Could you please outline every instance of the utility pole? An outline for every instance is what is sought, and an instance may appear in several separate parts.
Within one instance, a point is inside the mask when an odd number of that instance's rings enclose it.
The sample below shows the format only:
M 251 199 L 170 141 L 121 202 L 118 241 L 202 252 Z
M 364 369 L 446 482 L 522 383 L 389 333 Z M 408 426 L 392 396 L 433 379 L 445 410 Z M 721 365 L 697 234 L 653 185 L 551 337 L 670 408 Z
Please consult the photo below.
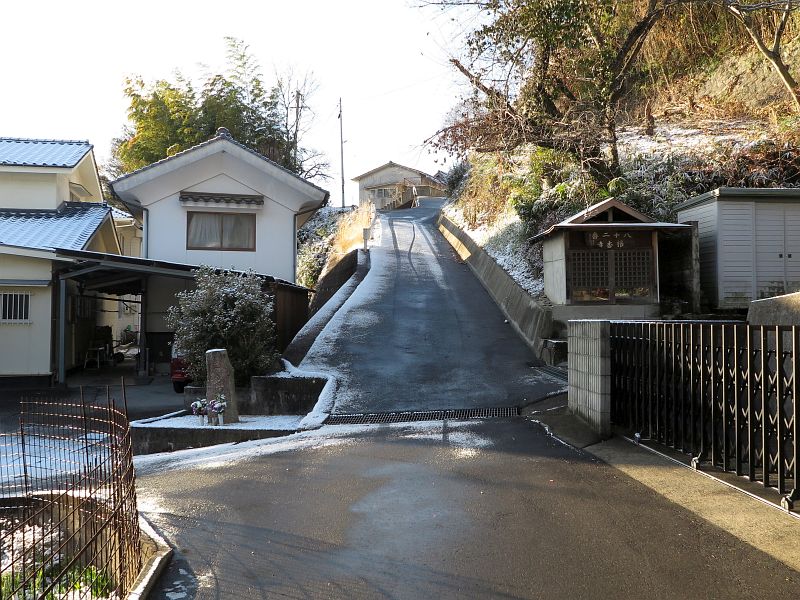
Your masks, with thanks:
M 340 142 L 341 164 L 341 179 L 342 201 L 342 208 L 346 207 L 345 206 L 345 184 L 344 173 L 343 150 L 343 130 L 342 107 L 342 101 L 340 96 L 339 103 L 339 115 L 338 117 L 340 121 Z
M 301 94 L 299 90 L 296 90 L 295 97 L 295 118 L 293 140 L 294 162 L 295 169 L 298 165 L 297 163 L 298 153 L 298 136 L 300 113 L 300 108 Z

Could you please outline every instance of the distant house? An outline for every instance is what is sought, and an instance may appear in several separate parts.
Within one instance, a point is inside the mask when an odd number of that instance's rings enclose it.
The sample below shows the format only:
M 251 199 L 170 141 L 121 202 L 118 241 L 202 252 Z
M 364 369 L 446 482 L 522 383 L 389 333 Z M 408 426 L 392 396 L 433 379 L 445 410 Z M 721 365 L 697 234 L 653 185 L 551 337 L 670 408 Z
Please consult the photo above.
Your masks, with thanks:
M 410 205 L 419 196 L 444 196 L 446 187 L 442 180 L 419 170 L 403 166 L 391 161 L 352 179 L 359 184 L 359 204 L 372 202 L 378 210 L 396 208 Z
M 678 221 L 682 223 L 696 222 L 699 233 L 700 261 L 700 280 L 705 302 L 713 308 L 728 309 L 747 309 L 750 301 L 800 291 L 800 189 L 760 189 L 723 187 L 690 199 L 678 207 Z
M 203 264 L 227 269 L 252 270 L 294 282 L 296 273 L 297 230 L 328 200 L 329 193 L 234 140 L 226 129 L 220 127 L 216 136 L 205 142 L 116 179 L 110 184 L 113 190 L 143 227 L 141 257 L 190 264 Z
M 55 272 L 71 261 L 58 255 L 58 249 L 120 254 L 120 247 L 112 219 L 111 208 L 104 203 L 91 144 L 85 141 L 0 138 L 0 379 L 50 383 L 56 364 L 54 317 L 58 300 Z M 64 300 L 67 318 L 64 326 L 65 368 L 82 364 L 95 332 L 96 298 L 70 281 L 65 288 Z

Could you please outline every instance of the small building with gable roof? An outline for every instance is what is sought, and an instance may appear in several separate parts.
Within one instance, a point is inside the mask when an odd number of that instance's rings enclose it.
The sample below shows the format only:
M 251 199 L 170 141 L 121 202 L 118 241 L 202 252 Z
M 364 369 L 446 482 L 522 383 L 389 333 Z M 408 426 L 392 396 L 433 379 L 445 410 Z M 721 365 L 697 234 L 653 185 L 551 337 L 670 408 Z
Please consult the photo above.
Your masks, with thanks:
M 645 319 L 661 316 L 661 303 L 666 297 L 685 300 L 684 309 L 697 310 L 699 306 L 699 286 L 696 243 L 692 242 L 695 230 L 692 225 L 656 221 L 618 200 L 611 198 L 591 206 L 537 234 L 531 241 L 543 243 L 544 292 L 552 306 L 553 321 L 563 326 L 571 319 Z
M 372 202 L 378 210 L 397 208 L 408 206 L 419 196 L 444 196 L 446 187 L 443 181 L 420 170 L 404 166 L 391 161 L 352 179 L 359 184 L 359 205 Z
M 224 269 L 253 270 L 260 273 L 267 273 L 294 283 L 296 276 L 297 230 L 330 198 L 328 192 L 233 139 L 227 129 L 221 127 L 214 137 L 193 147 L 118 178 L 109 185 L 143 227 L 141 257 L 181 263 L 208 265 Z

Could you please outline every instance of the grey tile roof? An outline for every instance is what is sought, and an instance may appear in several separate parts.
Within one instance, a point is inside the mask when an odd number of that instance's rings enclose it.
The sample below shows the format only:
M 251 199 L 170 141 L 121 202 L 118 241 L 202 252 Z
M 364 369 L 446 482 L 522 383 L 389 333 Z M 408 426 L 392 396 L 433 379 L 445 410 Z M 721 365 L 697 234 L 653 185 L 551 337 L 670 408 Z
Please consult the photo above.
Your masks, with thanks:
M 53 140 L 0 137 L 0 166 L 56 167 L 70 168 L 76 166 L 81 159 L 92 149 L 92 145 L 87 141 L 73 140 Z
M 270 164 L 273 166 L 325 194 L 325 198 L 329 198 L 330 192 L 305 179 L 274 161 L 234 139 L 226 128 L 219 128 L 215 136 L 192 147 L 123 175 L 110 183 L 112 189 L 115 184 L 128 178 L 163 164 L 167 162 L 196 150 L 210 145 L 221 140 L 227 141 Z
M 197 192 L 180 192 L 180 202 L 199 202 L 222 203 L 260 205 L 264 205 L 264 195 L 234 194 Z
M 57 210 L 11 209 L 0 209 L 0 244 L 45 249 L 61 248 L 79 250 L 83 248 L 110 212 L 110 207 L 104 203 L 66 202 Z

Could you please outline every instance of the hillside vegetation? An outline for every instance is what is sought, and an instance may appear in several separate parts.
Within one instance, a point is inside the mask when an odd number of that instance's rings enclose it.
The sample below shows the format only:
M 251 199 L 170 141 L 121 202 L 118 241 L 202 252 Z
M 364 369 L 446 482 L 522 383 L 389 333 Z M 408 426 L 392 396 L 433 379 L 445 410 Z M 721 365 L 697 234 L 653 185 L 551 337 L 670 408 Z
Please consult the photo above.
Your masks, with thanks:
M 567 0 L 558 3 L 523 0 L 486 2 L 482 7 L 491 20 L 470 35 L 464 61 L 453 59 L 454 66 L 470 80 L 475 92 L 462 100 L 431 143 L 459 154 L 463 161 L 449 171 L 453 203 L 446 210 L 449 217 L 460 224 L 530 292 L 541 293 L 541 247 L 528 242 L 531 236 L 585 207 L 612 196 L 659 220 L 674 221 L 677 206 L 688 198 L 721 186 L 762 187 L 800 187 L 800 141 L 796 82 L 793 94 L 776 68 L 776 60 L 791 75 L 800 64 L 800 21 L 792 3 L 762 3 L 641 1 Z M 752 8 L 739 19 L 732 11 L 733 4 Z M 758 39 L 766 41 L 770 57 L 757 44 Z

